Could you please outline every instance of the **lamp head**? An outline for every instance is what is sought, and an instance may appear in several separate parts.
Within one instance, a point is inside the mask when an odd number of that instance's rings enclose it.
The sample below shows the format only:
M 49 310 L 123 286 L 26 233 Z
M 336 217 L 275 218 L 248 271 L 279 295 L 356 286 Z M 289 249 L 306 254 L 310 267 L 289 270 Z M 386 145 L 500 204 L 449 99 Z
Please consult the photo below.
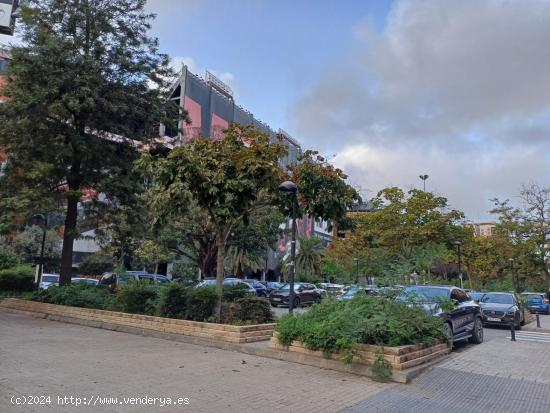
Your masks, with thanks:
M 278 189 L 283 192 L 287 192 L 292 193 L 297 192 L 297 186 L 291 181 L 285 181 L 279 185 Z

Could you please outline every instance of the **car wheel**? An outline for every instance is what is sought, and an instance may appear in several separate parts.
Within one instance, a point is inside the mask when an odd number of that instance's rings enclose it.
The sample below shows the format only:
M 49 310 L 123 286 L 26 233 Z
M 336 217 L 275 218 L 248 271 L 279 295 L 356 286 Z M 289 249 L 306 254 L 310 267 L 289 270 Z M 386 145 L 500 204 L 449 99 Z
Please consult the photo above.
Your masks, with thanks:
M 482 343 L 484 338 L 483 325 L 482 321 L 478 316 L 475 320 L 471 339 L 470 337 L 470 342 L 471 342 L 475 344 L 480 344 Z
M 453 347 L 453 333 L 451 325 L 449 323 L 445 323 L 444 326 L 445 333 L 447 337 L 450 349 L 451 348 Z
M 295 297 L 293 303 L 293 308 L 299 308 L 300 304 L 300 299 L 297 297 Z

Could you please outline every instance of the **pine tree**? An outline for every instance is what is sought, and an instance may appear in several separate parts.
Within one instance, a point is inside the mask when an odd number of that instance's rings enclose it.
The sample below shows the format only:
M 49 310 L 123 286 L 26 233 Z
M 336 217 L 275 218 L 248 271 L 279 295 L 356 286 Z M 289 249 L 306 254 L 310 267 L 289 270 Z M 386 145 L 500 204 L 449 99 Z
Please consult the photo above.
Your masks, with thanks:
M 144 12 L 145 0 L 32 0 L 22 9 L 20 23 L 23 45 L 12 48 L 12 59 L 6 74 L 9 81 L 2 93 L 9 99 L 0 106 L 0 146 L 4 147 L 9 160 L 5 175 L 0 182 L 0 210 L 29 214 L 49 208 L 54 200 L 61 204 L 65 214 L 60 284 L 69 283 L 72 262 L 73 240 L 77 234 L 78 203 L 83 192 L 89 188 L 110 196 L 123 192 L 133 161 L 137 157 L 136 142 L 145 141 L 155 136 L 160 122 L 173 126 L 180 116 L 176 104 L 168 99 L 168 83 L 171 73 L 167 56 L 158 52 L 158 39 L 147 36 L 153 16 Z

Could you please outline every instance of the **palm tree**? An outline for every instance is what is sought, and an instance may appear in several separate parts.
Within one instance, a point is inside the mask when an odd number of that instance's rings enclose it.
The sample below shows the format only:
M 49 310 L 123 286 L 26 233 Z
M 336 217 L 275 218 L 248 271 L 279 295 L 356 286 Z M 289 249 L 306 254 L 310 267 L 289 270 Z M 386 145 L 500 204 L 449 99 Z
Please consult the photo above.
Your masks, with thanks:
M 316 237 L 299 237 L 299 249 L 296 254 L 296 271 L 308 274 L 319 274 L 323 256 L 325 252 L 324 247 L 320 239 Z
M 252 253 L 252 254 L 243 249 L 236 246 L 230 246 L 226 258 L 226 269 L 229 269 L 231 274 L 240 278 L 245 270 L 247 268 L 254 272 L 262 268 L 265 264 L 265 258 L 260 255 Z

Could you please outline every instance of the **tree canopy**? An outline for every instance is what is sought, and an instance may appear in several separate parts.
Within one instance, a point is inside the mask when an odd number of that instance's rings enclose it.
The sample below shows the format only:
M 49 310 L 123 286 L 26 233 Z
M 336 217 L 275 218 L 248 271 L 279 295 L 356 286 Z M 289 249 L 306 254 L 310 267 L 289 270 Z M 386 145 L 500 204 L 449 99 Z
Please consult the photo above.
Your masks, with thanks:
M 50 210 L 55 199 L 65 211 L 61 275 L 60 284 L 70 283 L 73 241 L 77 233 L 77 207 L 82 194 L 91 188 L 108 196 L 121 187 L 136 155 L 136 143 L 156 137 L 160 121 L 174 126 L 181 116 L 177 104 L 169 99 L 168 80 L 171 75 L 166 55 L 159 53 L 157 39 L 147 35 L 153 16 L 144 12 L 145 0 L 30 0 L 22 9 L 19 24 L 23 44 L 12 48 L 12 59 L 6 71 L 8 82 L 2 93 L 7 99 L 0 107 L 0 146 L 4 147 L 9 161 L 0 186 L 0 211 L 25 214 Z

